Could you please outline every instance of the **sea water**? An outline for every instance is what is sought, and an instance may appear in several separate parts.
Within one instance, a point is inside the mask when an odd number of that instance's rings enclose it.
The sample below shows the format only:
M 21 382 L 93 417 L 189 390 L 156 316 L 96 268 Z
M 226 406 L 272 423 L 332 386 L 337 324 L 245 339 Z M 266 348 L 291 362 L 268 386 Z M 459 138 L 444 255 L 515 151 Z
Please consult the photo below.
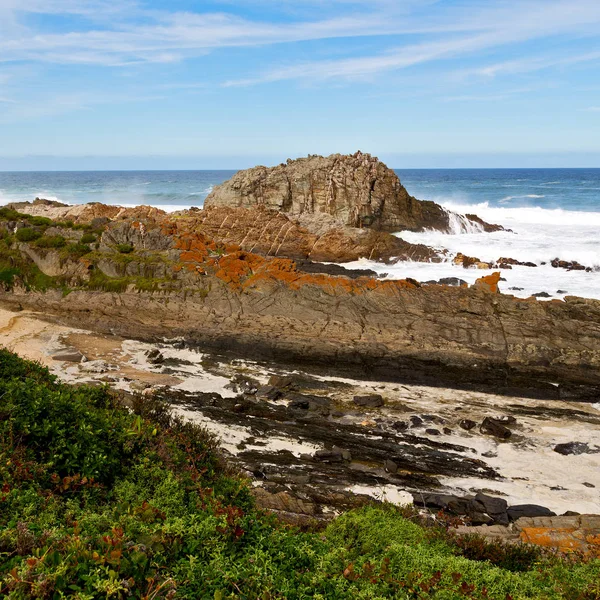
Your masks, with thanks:
M 523 297 L 545 291 L 552 298 L 562 298 L 566 295 L 600 298 L 600 216 L 600 169 L 425 169 L 396 171 L 409 193 L 420 199 L 432 200 L 457 213 L 474 213 L 489 222 L 499 224 L 513 232 L 481 233 L 456 230 L 453 234 L 397 232 L 405 240 L 447 250 L 446 261 L 438 264 L 404 262 L 389 266 L 362 260 L 347 266 L 374 269 L 390 278 L 412 277 L 421 281 L 434 280 L 444 277 L 458 277 L 470 283 L 491 271 L 463 268 L 452 264 L 452 258 L 459 252 L 489 262 L 505 257 L 538 264 L 536 268 L 514 266 L 511 270 L 503 270 L 504 281 L 500 284 L 501 291 Z M 43 197 L 71 204 L 93 202 L 131 206 L 146 204 L 170 211 L 202 205 L 213 187 L 229 179 L 235 171 L 125 171 L 121 172 L 26 172 L 0 173 L 0 204 Z M 591 268 L 591 272 L 557 270 L 549 264 L 555 258 L 577 262 Z

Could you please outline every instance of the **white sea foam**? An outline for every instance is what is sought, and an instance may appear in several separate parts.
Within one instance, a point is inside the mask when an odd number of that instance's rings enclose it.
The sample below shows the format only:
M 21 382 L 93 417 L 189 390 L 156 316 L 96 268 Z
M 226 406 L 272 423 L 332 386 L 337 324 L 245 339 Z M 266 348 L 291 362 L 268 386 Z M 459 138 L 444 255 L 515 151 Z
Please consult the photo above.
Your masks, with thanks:
M 435 199 L 454 214 L 476 214 L 487 222 L 499 224 L 512 231 L 485 233 L 478 226 L 471 228 L 461 227 L 464 221 L 452 214 L 450 218 L 450 234 L 433 231 L 417 233 L 404 231 L 395 234 L 408 242 L 422 244 L 441 250 L 449 250 L 445 262 L 439 264 L 402 262 L 390 266 L 364 260 L 344 265 L 350 268 L 370 268 L 380 273 L 388 273 L 388 278 L 400 278 L 411 277 L 421 281 L 436 280 L 447 277 L 458 277 L 472 284 L 479 277 L 489 274 L 493 270 L 465 269 L 452 263 L 452 259 L 458 252 L 478 258 L 485 262 L 496 262 L 500 256 L 537 264 L 537 268 L 516 266 L 501 272 L 507 282 L 501 282 L 500 288 L 503 292 L 526 298 L 534 293 L 547 292 L 554 298 L 564 298 L 565 294 L 600 299 L 600 212 L 569 211 L 562 209 L 546 209 L 538 206 L 522 207 L 505 207 L 491 206 L 487 203 L 467 204 L 456 198 L 450 199 Z M 554 258 L 577 262 L 595 271 L 569 271 L 549 266 Z

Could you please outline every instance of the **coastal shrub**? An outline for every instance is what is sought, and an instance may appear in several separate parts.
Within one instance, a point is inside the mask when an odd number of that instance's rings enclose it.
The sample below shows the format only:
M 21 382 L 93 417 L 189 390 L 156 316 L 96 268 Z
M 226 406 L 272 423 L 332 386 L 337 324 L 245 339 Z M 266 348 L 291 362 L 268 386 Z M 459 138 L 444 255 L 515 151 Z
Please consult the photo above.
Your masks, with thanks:
M 90 253 L 91 249 L 88 245 L 79 242 L 75 243 L 70 243 L 66 245 L 64 249 L 65 255 L 70 258 L 77 259 Z
M 17 240 L 21 242 L 30 242 L 36 240 L 42 236 L 42 233 L 36 229 L 29 227 L 24 227 L 17 230 L 15 235 Z
M 52 219 L 46 217 L 38 216 L 28 216 L 29 223 L 33 226 L 48 226 L 53 225 L 53 223 Z
M 16 221 L 27 217 L 27 215 L 24 215 L 13 209 L 6 207 L 0 207 L 0 219 L 7 221 Z
M 492 563 L 497 556 L 476 549 L 477 561 L 460 554 L 475 546 L 444 534 L 445 526 L 421 527 L 410 512 L 387 505 L 366 507 L 341 515 L 317 533 L 284 526 L 255 508 L 248 482 L 229 469 L 219 457 L 217 440 L 201 426 L 175 418 L 167 405 L 150 397 L 134 397 L 125 408 L 118 396 L 105 387 L 71 386 L 60 382 L 45 368 L 0 348 L 0 597 L 15 600 L 38 598 L 112 599 L 131 598 L 154 600 L 171 598 L 329 600 L 457 600 L 467 598 L 485 600 L 599 600 L 600 561 L 541 555 L 533 568 L 517 573 Z
M 35 245 L 41 248 L 61 248 L 66 245 L 66 241 L 64 237 L 60 235 L 55 235 L 51 236 L 43 236 L 35 241 Z
M 14 282 L 14 278 L 20 274 L 19 269 L 9 268 L 0 268 L 0 285 L 6 288 L 11 288 Z
M 81 237 L 80 242 L 84 244 L 90 244 L 96 242 L 96 238 L 97 239 L 95 235 L 91 233 L 86 233 Z
M 133 252 L 134 248 L 132 244 L 117 244 L 116 248 L 119 253 L 124 254 L 128 254 L 132 252 Z

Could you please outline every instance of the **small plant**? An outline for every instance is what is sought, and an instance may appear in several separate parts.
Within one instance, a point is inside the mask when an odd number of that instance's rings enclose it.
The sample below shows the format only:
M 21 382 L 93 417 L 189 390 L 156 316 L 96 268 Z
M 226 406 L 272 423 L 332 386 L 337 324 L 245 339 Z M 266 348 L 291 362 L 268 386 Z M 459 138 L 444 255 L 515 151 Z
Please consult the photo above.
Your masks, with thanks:
M 16 235 L 17 240 L 21 242 L 30 242 L 36 240 L 42 236 L 42 233 L 36 229 L 29 227 L 24 227 L 17 230 Z
M 64 237 L 60 235 L 54 235 L 52 236 L 43 236 L 38 239 L 35 243 L 36 246 L 42 248 L 61 248 L 66 245 L 66 241 Z
M 65 252 L 68 257 L 77 259 L 91 252 L 90 246 L 79 242 L 77 243 L 72 243 L 68 244 L 65 248 Z
M 133 252 L 134 248 L 132 244 L 117 244 L 116 248 L 119 253 L 124 254 L 128 254 Z
M 86 233 L 81 237 L 80 242 L 83 244 L 91 244 L 97 241 L 95 240 L 97 239 L 95 235 L 91 233 Z
M 29 220 L 29 223 L 33 226 L 49 226 L 53 225 L 53 221 L 49 218 L 40 216 L 30 216 L 28 220 Z

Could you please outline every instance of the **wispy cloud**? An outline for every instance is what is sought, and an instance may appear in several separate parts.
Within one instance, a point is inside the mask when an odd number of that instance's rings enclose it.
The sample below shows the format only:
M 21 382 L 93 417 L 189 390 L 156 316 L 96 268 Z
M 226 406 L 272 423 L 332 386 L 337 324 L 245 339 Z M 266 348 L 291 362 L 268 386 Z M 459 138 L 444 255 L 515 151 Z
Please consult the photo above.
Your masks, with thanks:
M 580 36 L 595 35 L 600 22 L 600 2 L 585 0 L 546 0 L 542 2 L 536 1 L 503 3 L 501 10 L 494 6 L 465 15 L 461 12 L 446 20 L 444 26 L 432 22 L 424 26 L 442 35 L 441 39 L 394 48 L 376 55 L 344 59 L 313 61 L 273 68 L 255 77 L 225 82 L 225 86 L 248 85 L 294 79 L 332 79 L 337 78 L 354 79 L 401 69 L 424 63 L 461 56 L 468 56 L 480 51 L 541 38 L 575 32 Z M 535 70 L 558 64 L 565 65 L 598 59 L 598 53 L 593 52 L 582 56 L 538 59 L 530 58 L 496 64 L 476 70 L 480 74 L 490 76 L 504 72 Z

